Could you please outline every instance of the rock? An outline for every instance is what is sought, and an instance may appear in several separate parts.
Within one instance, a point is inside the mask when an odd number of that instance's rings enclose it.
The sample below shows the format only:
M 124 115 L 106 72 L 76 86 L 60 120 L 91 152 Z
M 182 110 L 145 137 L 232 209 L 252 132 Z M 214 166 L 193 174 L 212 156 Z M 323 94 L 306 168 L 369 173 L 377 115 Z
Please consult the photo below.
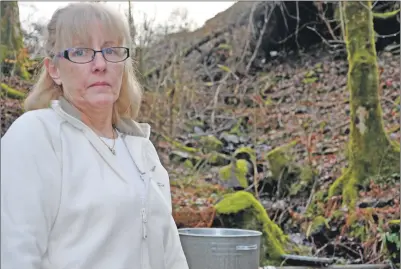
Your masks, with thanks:
M 250 164 L 245 160 L 241 159 L 239 160 L 235 160 L 235 163 L 231 163 L 221 168 L 220 167 L 219 176 L 220 180 L 227 182 L 229 185 L 233 187 L 240 186 L 243 188 L 247 188 L 249 184 L 248 183 L 247 175 L 250 167 Z
M 194 128 L 194 132 L 197 134 L 204 134 L 204 130 L 200 127 L 199 126 L 195 126 Z
M 177 162 L 183 162 L 187 160 L 191 155 L 189 153 L 181 151 L 175 150 L 171 152 L 170 152 L 169 156 L 170 160 Z
M 231 134 L 224 132 L 220 135 L 220 140 L 221 140 L 227 143 L 228 144 L 238 144 L 240 141 L 240 139 L 237 135 Z
M 371 208 L 369 207 L 376 208 L 382 208 L 388 206 L 392 206 L 394 202 L 394 197 L 390 196 L 387 196 L 385 197 L 378 198 L 374 197 L 366 197 L 362 199 L 358 202 L 358 207 L 361 208 Z

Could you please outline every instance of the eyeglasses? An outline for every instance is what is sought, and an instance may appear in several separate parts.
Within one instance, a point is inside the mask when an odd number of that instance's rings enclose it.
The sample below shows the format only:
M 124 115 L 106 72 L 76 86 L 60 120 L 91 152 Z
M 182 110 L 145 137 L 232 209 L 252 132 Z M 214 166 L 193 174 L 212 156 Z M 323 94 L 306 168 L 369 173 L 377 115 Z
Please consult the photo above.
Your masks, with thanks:
M 104 48 L 100 50 L 96 50 L 89 48 L 70 48 L 65 50 L 61 52 L 56 55 L 58 57 L 62 57 L 70 61 L 75 63 L 82 64 L 87 63 L 93 61 L 97 52 L 101 53 L 106 61 L 115 63 L 120 62 L 126 60 L 129 56 L 129 49 L 125 47 L 107 47 L 109 48 Z

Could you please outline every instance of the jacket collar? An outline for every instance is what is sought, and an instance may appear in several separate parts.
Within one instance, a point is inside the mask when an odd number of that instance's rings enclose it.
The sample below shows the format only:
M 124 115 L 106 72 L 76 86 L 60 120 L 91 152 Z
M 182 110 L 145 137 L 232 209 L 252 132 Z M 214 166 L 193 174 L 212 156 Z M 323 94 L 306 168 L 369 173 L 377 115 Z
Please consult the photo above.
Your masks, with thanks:
M 144 138 L 149 139 L 150 135 L 150 125 L 146 123 L 139 123 L 131 119 L 127 118 L 122 118 L 115 126 L 118 131 L 126 135 L 143 137 Z M 58 103 L 62 110 L 82 123 L 79 110 L 74 106 L 67 100 L 62 96 L 58 99 Z
M 150 125 L 146 123 L 138 123 L 130 119 L 122 119 L 115 127 L 123 134 L 124 140 L 133 159 L 135 164 L 143 177 L 148 170 L 146 159 L 148 152 L 147 148 L 143 148 L 148 146 L 150 142 L 149 138 L 150 134 Z M 52 103 L 52 107 L 65 119 L 75 127 L 82 130 L 89 140 L 95 147 L 100 154 L 113 169 L 125 180 L 129 183 L 129 177 L 125 174 L 120 165 L 115 158 L 112 158 L 111 154 L 107 149 L 106 151 L 98 136 L 85 125 L 82 121 L 78 109 L 69 102 L 64 97 L 60 97 L 59 100 L 54 100 Z M 137 138 L 145 138 L 145 143 L 140 142 Z

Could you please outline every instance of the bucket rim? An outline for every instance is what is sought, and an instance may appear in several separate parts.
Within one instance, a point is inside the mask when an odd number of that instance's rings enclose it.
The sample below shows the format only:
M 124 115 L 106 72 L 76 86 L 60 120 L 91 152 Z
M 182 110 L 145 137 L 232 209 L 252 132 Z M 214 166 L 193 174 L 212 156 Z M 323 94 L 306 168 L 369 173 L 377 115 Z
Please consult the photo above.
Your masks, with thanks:
M 185 236 L 198 237 L 220 237 L 229 238 L 248 237 L 258 237 L 262 236 L 262 232 L 255 230 L 244 229 L 232 228 L 179 228 L 178 231 L 179 235 Z M 246 232 L 243 234 L 227 234 L 229 235 L 223 234 L 201 234 L 187 233 L 185 232 L 196 231 L 212 231 L 210 230 L 218 231 L 223 231 L 242 232 Z

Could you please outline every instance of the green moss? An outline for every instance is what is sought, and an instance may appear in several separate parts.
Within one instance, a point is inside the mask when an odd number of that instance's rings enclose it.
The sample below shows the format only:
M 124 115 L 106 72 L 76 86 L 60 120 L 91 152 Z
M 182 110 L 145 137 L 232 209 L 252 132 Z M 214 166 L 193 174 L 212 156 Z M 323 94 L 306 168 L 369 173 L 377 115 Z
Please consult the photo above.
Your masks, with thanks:
M 280 183 L 278 187 L 278 190 L 281 195 L 285 191 L 289 191 L 290 187 L 288 186 L 294 183 L 288 176 L 291 173 L 299 174 L 300 172 L 298 166 L 294 164 L 292 159 L 290 156 L 289 151 L 292 147 L 296 145 L 296 141 L 287 144 L 276 148 L 271 151 L 267 153 L 266 158 L 269 164 L 269 168 L 272 174 L 272 178 Z
M 194 166 L 191 160 L 187 159 L 186 161 L 185 159 L 184 166 L 188 168 L 193 168 Z
M 25 94 L 21 92 L 10 87 L 4 83 L 1 83 L 1 96 L 6 96 L 13 99 L 23 99 L 25 98 Z
M 170 138 L 164 135 L 163 134 L 163 138 L 168 142 L 172 144 L 173 146 L 174 147 L 182 151 L 189 153 L 200 153 L 200 150 L 196 148 L 186 146 L 181 143 Z
M 291 159 L 288 154 L 288 149 L 293 146 L 294 146 L 296 142 L 292 142 L 292 143 L 282 146 L 276 148 L 267 153 L 266 158 L 268 160 L 273 177 L 276 179 L 280 178 L 281 175 L 284 169 L 288 167 L 291 161 Z
M 234 157 L 238 157 L 238 155 L 245 154 L 249 156 L 249 160 L 252 161 L 256 161 L 256 155 L 255 150 L 249 147 L 239 147 L 234 153 Z
M 21 29 L 18 1 L 0 1 L 0 15 L 1 21 L 0 34 L 1 38 L 0 57 L 3 64 L 3 60 L 8 59 L 15 60 L 15 64 L 10 68 L 16 72 L 12 75 L 17 75 L 24 79 L 29 79 L 29 74 L 26 69 L 24 65 L 28 57 L 25 55 L 24 48 L 23 35 Z
M 279 259 L 281 255 L 285 253 L 285 246 L 288 242 L 288 238 L 283 232 L 278 225 L 273 222 L 269 217 L 265 209 L 255 197 L 251 194 L 245 191 L 239 191 L 234 193 L 225 195 L 223 198 L 215 207 L 218 214 L 230 214 L 237 213 L 241 211 L 250 210 L 257 220 L 262 224 L 263 230 L 264 240 L 267 247 L 265 255 L 266 254 L 270 259 L 274 260 Z
M 242 118 L 238 119 L 236 123 L 231 129 L 231 130 L 227 133 L 236 135 L 241 136 L 243 134 L 242 125 L 244 120 L 245 119 Z
M 208 163 L 212 165 L 224 165 L 226 162 L 231 160 L 230 156 L 228 156 L 222 153 L 215 152 L 211 152 L 208 157 L 207 160 Z
M 257 170 L 257 159 L 255 150 L 249 147 L 239 147 L 234 153 L 234 157 L 238 159 L 240 158 L 244 158 L 250 161 L 252 165 L 254 173 L 253 178 L 255 185 L 255 191 L 258 187 Z M 246 155 L 247 157 L 247 158 L 245 157 Z
M 238 181 L 238 182 L 243 188 L 247 188 L 248 186 L 248 182 L 246 176 L 248 172 L 248 162 L 245 160 L 241 159 L 235 161 L 235 165 L 234 163 L 221 167 L 219 171 L 219 175 L 220 179 L 224 181 L 228 181 L 233 179 Z
M 308 237 L 312 234 L 319 230 L 322 226 L 326 226 L 327 230 L 328 229 L 330 228 L 328 220 L 324 217 L 322 216 L 318 216 L 314 218 L 314 219 L 308 227 L 308 229 L 306 233 L 307 238 Z
M 316 216 L 325 214 L 325 204 L 327 201 L 327 191 L 324 187 L 313 194 L 312 200 L 309 204 L 308 209 L 307 207 L 305 217 L 309 218 L 313 218 Z
M 310 84 L 318 81 L 318 78 L 317 77 L 314 77 L 310 78 L 305 78 L 301 81 L 305 84 Z
M 199 127 L 203 129 L 205 128 L 205 125 L 203 121 L 199 120 L 188 120 L 190 121 L 186 121 L 185 124 L 186 129 L 190 132 L 193 132 L 193 130 L 195 127 Z
M 370 233 L 366 227 L 366 226 L 360 223 L 353 223 L 350 227 L 350 236 L 357 238 L 363 242 L 364 242 L 367 240 L 367 236 Z
M 395 16 L 399 14 L 400 13 L 400 9 L 398 9 L 396 10 L 383 13 L 379 13 L 373 12 L 373 16 L 376 18 L 383 19 L 387 19 Z
M 29 80 L 31 77 L 30 73 L 27 70 L 25 66 L 21 66 L 19 72 L 20 70 L 20 75 L 23 80 Z
M 7 55 L 8 51 L 8 49 L 6 45 L 0 44 L 0 62 L 3 62 Z
M 203 151 L 208 153 L 214 151 L 220 151 L 223 147 L 223 143 L 213 135 L 210 135 L 206 136 L 202 136 L 200 140 L 200 143 L 202 147 Z
M 319 72 L 323 72 L 323 64 L 321 63 L 316 63 L 314 69 L 315 67 L 315 71 L 321 73 Z
M 300 181 L 292 184 L 290 190 L 290 195 L 292 196 L 296 195 L 301 192 L 310 188 L 313 183 L 314 173 L 313 169 L 309 166 L 305 166 L 305 167 L 300 168 L 300 173 L 299 178 L 300 176 Z
M 340 218 L 344 216 L 344 212 L 341 210 L 335 210 L 332 214 L 332 219 L 336 219 Z
M 316 72 L 313 70 L 308 71 L 305 75 L 305 79 L 304 77 L 303 82 L 305 84 L 308 84 L 316 82 L 318 79 Z M 318 67 L 316 71 L 318 71 L 319 68 Z

